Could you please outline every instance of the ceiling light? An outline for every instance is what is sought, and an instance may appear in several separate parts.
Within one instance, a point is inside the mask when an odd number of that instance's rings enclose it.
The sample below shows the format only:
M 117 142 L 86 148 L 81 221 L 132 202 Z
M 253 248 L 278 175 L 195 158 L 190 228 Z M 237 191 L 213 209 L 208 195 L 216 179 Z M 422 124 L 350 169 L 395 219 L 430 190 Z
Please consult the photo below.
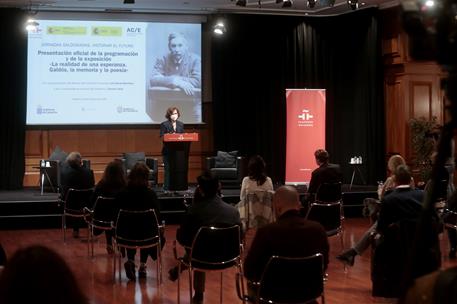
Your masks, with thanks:
M 28 32 L 33 32 L 37 31 L 39 24 L 35 19 L 31 18 L 29 18 L 26 23 L 25 28 Z
M 317 1 L 315 0 L 307 0 L 307 6 L 310 8 L 314 8 L 316 4 Z
M 352 10 L 356 10 L 359 6 L 358 0 L 347 0 L 348 5 L 349 5 Z
M 428 0 L 425 2 L 425 6 L 429 7 L 433 7 L 435 4 L 436 3 L 432 0 Z
M 226 29 L 224 23 L 221 21 L 220 21 L 214 25 L 213 28 L 213 33 L 219 36 L 223 35 L 226 31 Z
M 293 2 L 292 0 L 284 0 L 282 6 L 283 8 L 287 8 L 292 6 Z
M 241 6 L 244 7 L 247 5 L 247 0 L 237 0 L 236 3 L 237 6 Z

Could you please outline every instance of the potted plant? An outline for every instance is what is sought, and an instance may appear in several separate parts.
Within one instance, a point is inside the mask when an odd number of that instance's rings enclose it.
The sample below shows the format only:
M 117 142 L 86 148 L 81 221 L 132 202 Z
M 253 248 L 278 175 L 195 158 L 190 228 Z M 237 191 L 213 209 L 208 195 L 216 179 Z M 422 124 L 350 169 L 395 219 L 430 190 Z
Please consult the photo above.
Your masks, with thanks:
M 430 177 L 432 166 L 432 161 L 431 156 L 435 149 L 436 140 L 434 134 L 437 133 L 441 126 L 437 123 L 437 117 L 434 116 L 430 121 L 423 117 L 410 119 L 409 124 L 411 132 L 411 143 L 413 151 L 414 166 L 413 170 L 418 172 L 419 182 L 425 183 Z

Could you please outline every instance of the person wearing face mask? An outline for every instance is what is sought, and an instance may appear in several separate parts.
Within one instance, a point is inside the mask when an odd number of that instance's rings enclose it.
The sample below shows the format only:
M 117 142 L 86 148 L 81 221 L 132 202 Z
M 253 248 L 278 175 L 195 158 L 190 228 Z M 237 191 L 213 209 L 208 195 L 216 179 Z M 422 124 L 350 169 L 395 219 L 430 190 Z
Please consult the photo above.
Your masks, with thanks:
M 180 116 L 179 109 L 175 107 L 171 107 L 167 109 L 165 116 L 167 120 L 160 124 L 160 137 L 162 137 L 166 134 L 180 133 L 184 133 L 184 125 L 181 121 L 177 121 Z M 168 191 L 170 183 L 170 166 L 169 159 L 168 154 L 169 156 L 169 150 L 166 145 L 163 145 L 162 152 L 164 167 L 164 181 L 163 190 Z

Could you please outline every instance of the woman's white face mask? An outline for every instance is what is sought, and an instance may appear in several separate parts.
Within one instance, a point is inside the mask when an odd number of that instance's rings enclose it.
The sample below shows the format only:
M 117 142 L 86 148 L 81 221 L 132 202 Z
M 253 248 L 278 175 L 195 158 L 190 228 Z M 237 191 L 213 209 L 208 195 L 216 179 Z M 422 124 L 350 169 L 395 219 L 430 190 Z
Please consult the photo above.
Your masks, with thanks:
M 170 117 L 172 121 L 176 121 L 178 118 L 178 114 L 172 114 Z

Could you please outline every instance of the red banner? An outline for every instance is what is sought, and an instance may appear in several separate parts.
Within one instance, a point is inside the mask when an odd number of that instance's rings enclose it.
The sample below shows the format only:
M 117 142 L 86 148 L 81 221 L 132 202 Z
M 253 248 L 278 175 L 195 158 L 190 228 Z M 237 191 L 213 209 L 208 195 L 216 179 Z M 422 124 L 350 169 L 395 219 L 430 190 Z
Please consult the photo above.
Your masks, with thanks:
M 317 166 L 314 156 L 315 149 L 325 149 L 325 89 L 286 89 L 287 115 L 287 133 L 286 156 L 286 184 L 300 184 L 309 183 L 311 177 L 311 173 Z

